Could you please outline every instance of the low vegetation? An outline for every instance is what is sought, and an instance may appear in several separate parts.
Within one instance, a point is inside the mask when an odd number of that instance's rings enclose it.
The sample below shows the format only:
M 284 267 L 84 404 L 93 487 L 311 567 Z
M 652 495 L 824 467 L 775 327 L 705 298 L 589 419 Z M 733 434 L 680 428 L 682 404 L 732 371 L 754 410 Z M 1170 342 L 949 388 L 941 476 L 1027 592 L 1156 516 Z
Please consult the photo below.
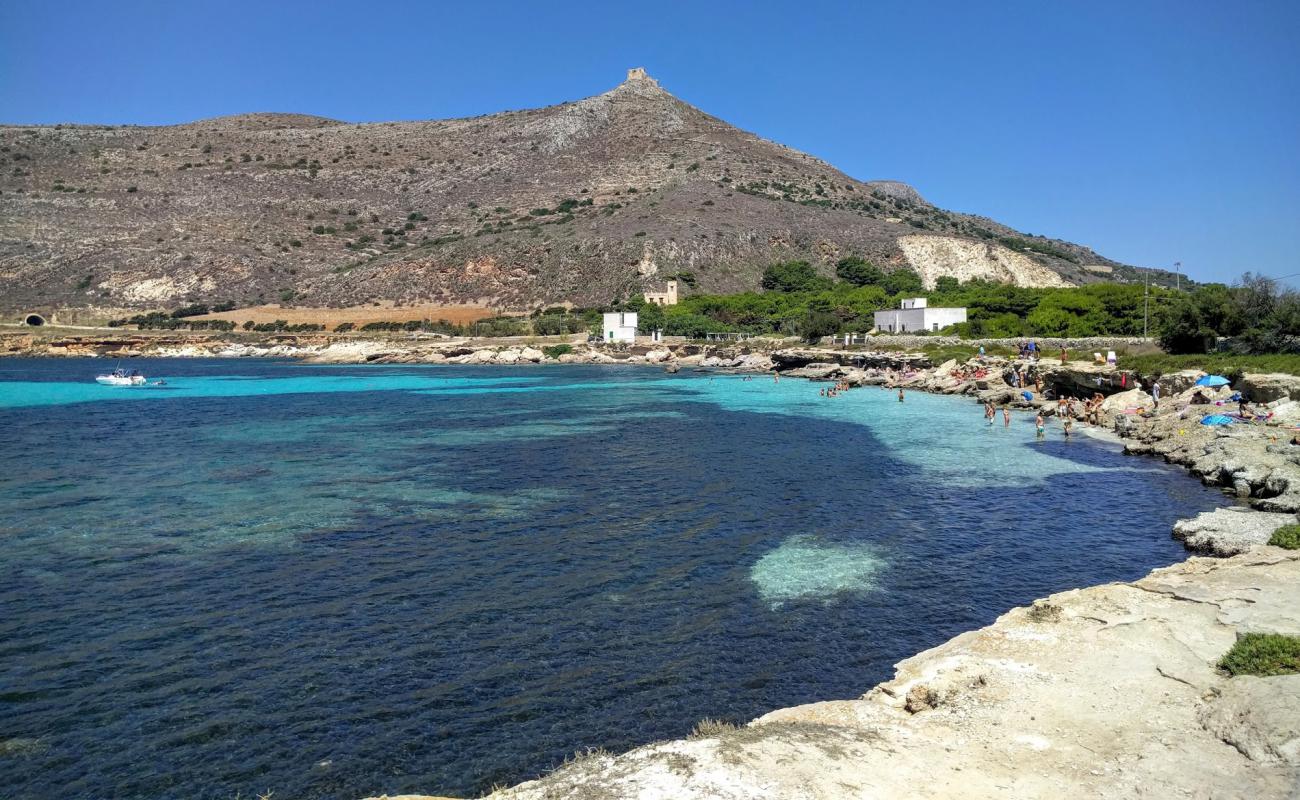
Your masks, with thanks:
M 1290 550 L 1300 550 L 1300 524 L 1293 524 L 1281 527 L 1274 532 L 1269 539 L 1268 544 Z
M 1244 373 L 1283 373 L 1300 375 L 1300 354 L 1277 353 L 1261 354 L 1244 354 L 1222 353 L 1170 355 L 1161 353 L 1123 355 L 1123 366 L 1145 374 L 1163 374 L 1180 370 L 1193 369 L 1226 376 L 1232 379 Z
M 733 731 L 737 730 L 737 726 L 731 723 L 722 720 L 706 718 L 698 722 L 694 727 L 688 737 L 694 739 L 714 738 Z
M 531 316 L 531 322 L 532 332 L 538 335 L 558 335 L 578 333 L 591 328 L 593 323 L 597 321 L 594 314 L 572 313 L 565 307 L 557 306 L 534 312 Z
M 1241 636 L 1219 662 L 1219 668 L 1234 676 L 1244 675 L 1273 676 L 1300 673 L 1300 637 L 1277 634 L 1248 633 Z
M 256 323 L 250 320 L 243 323 L 242 329 L 246 331 L 284 333 L 298 333 L 319 332 L 324 330 L 324 325 L 313 323 L 302 323 L 292 324 L 284 320 L 277 320 L 266 323 Z
M 403 321 L 375 321 L 363 324 L 358 328 L 354 323 L 346 322 L 335 327 L 334 332 L 347 332 L 355 329 L 364 332 L 432 332 L 450 335 L 461 335 L 462 327 L 442 319 L 431 321 L 427 319 Z
M 689 295 L 672 308 L 646 306 L 637 296 L 612 306 L 617 310 L 641 310 L 645 329 L 661 328 L 668 334 L 698 338 L 709 332 L 800 335 L 810 340 L 826 335 L 872 330 L 875 311 L 896 307 L 903 297 L 926 297 L 931 306 L 958 306 L 968 308 L 968 321 L 940 332 L 970 338 L 1083 337 L 1152 335 L 1173 355 L 1205 354 L 1221 346 L 1230 358 L 1276 354 L 1300 356 L 1300 294 L 1283 290 L 1270 280 L 1248 274 L 1234 287 L 1211 283 L 1184 290 L 1130 283 L 1101 283 L 1069 288 L 1029 288 L 978 280 L 962 283 L 951 277 L 939 278 L 933 290 L 924 290 L 920 276 L 908 269 L 884 270 L 862 258 L 850 257 L 838 261 L 833 279 L 803 260 L 771 264 L 761 278 L 764 291 L 724 295 Z M 1280 362 L 1279 371 L 1295 371 L 1290 360 Z
M 120 327 L 126 325 L 134 325 L 143 330 L 184 330 L 199 331 L 203 330 L 222 331 L 231 331 L 236 327 L 234 322 L 223 320 L 194 320 L 185 318 L 191 314 L 177 315 L 189 309 L 181 309 L 170 314 L 163 312 L 150 312 L 146 314 L 139 314 L 128 318 L 111 320 L 107 323 L 109 327 Z M 206 309 L 199 313 L 208 313 Z
M 483 319 L 461 326 L 444 319 L 434 320 L 427 319 L 400 321 L 372 321 L 359 326 L 350 322 L 341 323 L 334 328 L 334 332 L 339 333 L 354 331 L 367 332 L 419 332 L 438 333 L 451 336 L 503 337 L 524 335 L 528 332 L 526 321 L 518 317 L 506 316 L 500 316 Z

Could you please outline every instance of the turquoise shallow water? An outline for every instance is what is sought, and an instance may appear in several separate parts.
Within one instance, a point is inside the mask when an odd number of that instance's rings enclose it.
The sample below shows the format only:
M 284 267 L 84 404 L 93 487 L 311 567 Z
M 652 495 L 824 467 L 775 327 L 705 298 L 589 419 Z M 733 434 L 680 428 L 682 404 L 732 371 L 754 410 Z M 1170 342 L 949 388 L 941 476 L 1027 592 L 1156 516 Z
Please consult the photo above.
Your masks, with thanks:
M 968 400 L 861 389 L 828 401 L 808 382 L 587 366 L 539 368 L 317 367 L 261 361 L 144 361 L 136 365 L 167 387 L 122 390 L 90 384 L 103 361 L 0 361 L 0 601 L 0 736 L 22 744 L 0 750 L 0 782 L 13 798 L 45 797 L 53 785 L 66 797 L 228 797 L 273 789 L 278 797 L 356 797 L 379 792 L 472 792 L 537 775 L 581 747 L 623 748 L 684 733 L 703 716 L 744 720 L 779 706 L 857 694 L 890 674 L 892 663 L 1050 591 L 1141 574 L 1184 555 L 1168 533 L 1173 519 L 1223 503 L 1221 496 L 1171 470 L 1090 441 L 1035 440 L 1029 418 L 989 429 Z

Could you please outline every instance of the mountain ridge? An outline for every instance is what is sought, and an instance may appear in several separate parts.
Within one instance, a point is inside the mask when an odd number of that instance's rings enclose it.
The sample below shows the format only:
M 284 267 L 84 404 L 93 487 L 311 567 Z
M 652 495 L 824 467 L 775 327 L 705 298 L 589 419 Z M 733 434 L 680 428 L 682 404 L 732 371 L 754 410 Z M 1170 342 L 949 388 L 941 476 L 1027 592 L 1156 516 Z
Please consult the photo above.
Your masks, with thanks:
M 639 68 L 608 92 L 565 104 L 445 120 L 351 123 L 308 114 L 269 112 L 229 115 L 169 126 L 0 126 L 0 309 L 45 307 L 165 308 L 193 302 L 284 303 L 338 307 L 374 303 L 474 303 L 521 310 L 559 303 L 600 305 L 682 275 L 700 291 L 755 290 L 764 267 L 775 261 L 804 258 L 829 275 L 839 257 L 861 255 L 888 269 L 911 267 L 931 286 L 939 277 L 986 278 L 1026 285 L 1068 285 L 1100 279 L 1131 279 L 1134 270 L 1075 243 L 1026 235 L 986 218 L 939 209 L 901 180 L 858 181 L 822 160 L 730 125 L 678 99 Z

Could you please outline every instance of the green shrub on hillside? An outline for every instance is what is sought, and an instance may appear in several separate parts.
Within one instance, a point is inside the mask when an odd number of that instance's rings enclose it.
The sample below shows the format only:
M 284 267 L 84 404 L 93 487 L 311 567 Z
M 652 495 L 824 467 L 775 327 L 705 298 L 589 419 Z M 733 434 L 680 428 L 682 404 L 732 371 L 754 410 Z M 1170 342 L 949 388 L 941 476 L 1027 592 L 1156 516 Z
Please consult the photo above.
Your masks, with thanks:
M 560 356 L 574 352 L 572 346 L 568 344 L 558 344 L 542 348 L 543 354 L 550 359 L 558 359 Z
M 760 284 L 765 290 L 791 293 L 819 290 L 829 288 L 832 282 L 829 278 L 823 277 L 806 261 L 791 261 L 773 264 L 764 271 Z
M 856 286 L 878 285 L 883 282 L 885 273 L 869 262 L 859 257 L 847 257 L 838 262 L 836 268 L 837 277 Z
M 205 315 L 209 313 L 209 306 L 201 304 L 194 304 L 177 309 L 172 312 L 170 316 L 177 319 L 181 318 Z

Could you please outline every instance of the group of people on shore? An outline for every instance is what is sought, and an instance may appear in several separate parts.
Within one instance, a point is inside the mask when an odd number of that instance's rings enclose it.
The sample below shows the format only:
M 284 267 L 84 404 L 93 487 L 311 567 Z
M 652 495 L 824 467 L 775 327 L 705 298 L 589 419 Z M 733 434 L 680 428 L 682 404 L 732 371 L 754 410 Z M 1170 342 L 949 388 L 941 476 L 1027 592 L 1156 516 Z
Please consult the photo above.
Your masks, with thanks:
M 1032 386 L 1034 391 L 1040 395 L 1043 391 L 1043 384 L 1042 377 L 1036 368 L 1028 365 L 1012 367 L 1009 384 L 1016 388 L 1027 389 Z
M 963 382 L 967 381 L 985 379 L 988 375 L 989 371 L 986 366 L 966 365 L 960 365 L 949 372 L 951 377 Z

